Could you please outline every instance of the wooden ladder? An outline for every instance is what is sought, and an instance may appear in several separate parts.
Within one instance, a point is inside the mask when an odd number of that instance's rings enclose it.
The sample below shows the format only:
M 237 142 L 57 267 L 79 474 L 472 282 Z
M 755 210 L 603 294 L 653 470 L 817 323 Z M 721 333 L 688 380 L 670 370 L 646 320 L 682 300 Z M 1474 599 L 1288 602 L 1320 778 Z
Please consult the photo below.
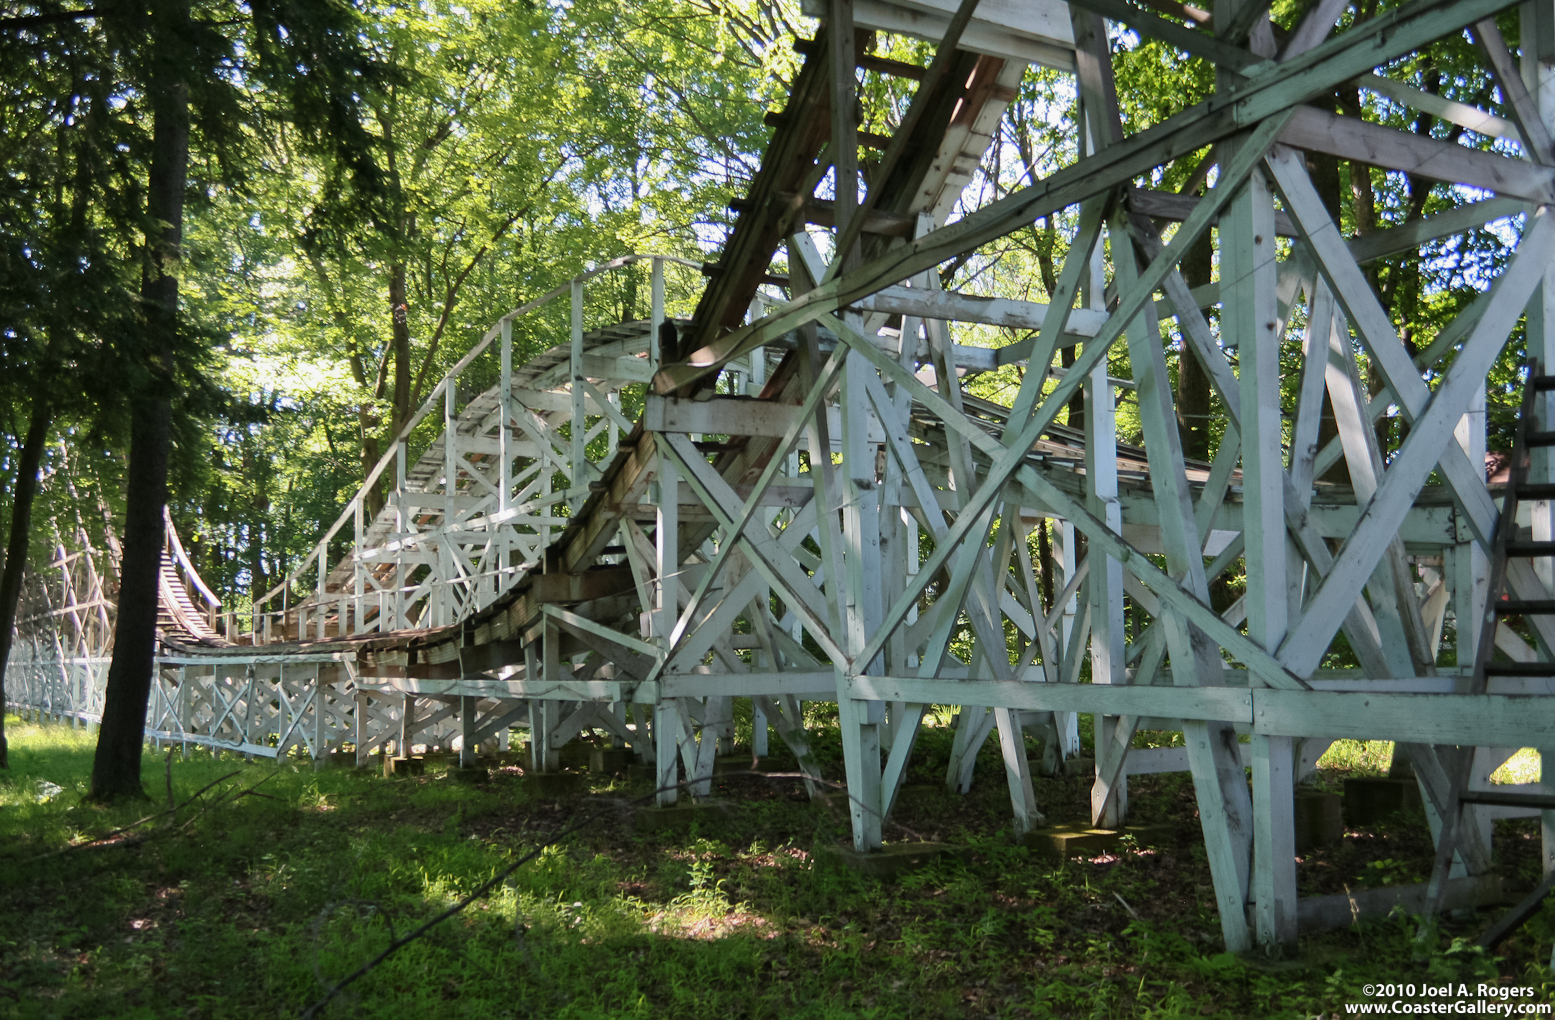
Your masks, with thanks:
M 1555 390 L 1555 376 L 1543 374 L 1540 362 L 1530 361 L 1509 462 L 1508 481 L 1490 549 L 1491 570 L 1482 629 L 1467 693 L 1485 694 L 1491 677 L 1555 676 L 1555 663 L 1496 661 L 1496 633 L 1502 617 L 1539 615 L 1555 617 L 1555 599 L 1518 600 L 1507 592 L 1508 560 L 1555 557 L 1555 541 L 1521 537 L 1517 522 L 1520 501 L 1555 499 L 1555 484 L 1529 482 L 1532 449 L 1555 446 L 1555 431 L 1538 427 L 1538 394 Z M 1470 790 L 1475 748 L 1455 748 L 1442 755 L 1449 786 L 1427 898 L 1432 916 L 1443 907 L 1453 860 L 1465 831 L 1465 809 L 1475 804 L 1555 809 L 1555 795 L 1516 791 Z M 1479 944 L 1492 949 L 1535 913 L 1555 884 L 1554 872 L 1483 935 Z

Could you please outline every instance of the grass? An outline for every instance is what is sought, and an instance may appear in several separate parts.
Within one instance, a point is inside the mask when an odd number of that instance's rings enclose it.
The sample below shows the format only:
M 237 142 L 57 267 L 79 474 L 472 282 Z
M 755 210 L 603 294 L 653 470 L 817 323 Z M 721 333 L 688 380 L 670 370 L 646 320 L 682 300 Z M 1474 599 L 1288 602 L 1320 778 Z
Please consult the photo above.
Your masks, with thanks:
M 603 778 L 575 801 L 532 800 L 514 767 L 471 787 L 441 774 L 392 779 L 297 761 L 252 763 L 200 753 L 171 763 L 177 799 L 236 771 L 172 820 L 157 820 L 143 843 L 61 851 L 165 808 L 164 761 L 147 756 L 142 773 L 156 801 L 103 809 L 83 802 L 92 739 L 65 726 L 25 724 L 11 718 L 12 770 L 0 776 L 0 1017 L 295 1017 L 330 984 L 595 806 L 611 807 L 603 821 L 544 850 L 495 893 L 394 956 L 321 1012 L 330 1017 L 1199 1017 L 1317 1017 L 1342 1012 L 1366 981 L 1515 981 L 1548 998 L 1555 909 L 1548 907 L 1493 957 L 1465 947 L 1494 914 L 1446 921 L 1421 943 L 1407 917 L 1304 940 L 1297 958 L 1274 965 L 1224 955 L 1186 776 L 1135 777 L 1133 816 L 1171 827 L 1091 861 L 1051 864 L 1009 839 L 1001 768 L 990 744 L 968 798 L 928 792 L 911 800 L 888 838 L 952 840 L 966 852 L 886 884 L 840 867 L 830 849 L 848 838 L 843 813 L 808 803 L 796 784 L 739 776 L 720 781 L 733 813 L 687 832 L 643 834 L 631 830 L 623 800 L 647 791 Z M 1422 818 L 1402 818 L 1302 862 L 1303 883 L 1342 857 L 1351 873 L 1374 872 L 1382 882 L 1430 865 Z M 1537 872 L 1537 833 L 1521 822 L 1497 834 L 1508 879 L 1530 886 Z M 1037 795 L 1051 822 L 1085 821 L 1088 787 L 1082 780 L 1041 779 Z M 912 783 L 942 780 L 949 729 L 926 728 Z M 255 794 L 198 806 L 263 782 Z

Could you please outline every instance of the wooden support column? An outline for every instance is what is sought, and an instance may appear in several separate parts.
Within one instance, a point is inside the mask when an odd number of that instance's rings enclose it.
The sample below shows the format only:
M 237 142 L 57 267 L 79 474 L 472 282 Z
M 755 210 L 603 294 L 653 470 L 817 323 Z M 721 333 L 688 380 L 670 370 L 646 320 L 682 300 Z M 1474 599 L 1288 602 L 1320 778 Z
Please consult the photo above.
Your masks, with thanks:
M 651 283 L 650 334 L 648 346 L 648 362 L 655 372 L 659 369 L 661 352 L 659 342 L 660 330 L 665 320 L 664 303 L 664 259 L 656 255 L 652 260 L 651 273 Z
M 369 764 L 371 732 L 370 728 L 371 718 L 371 699 L 369 695 L 359 692 L 354 695 L 353 729 L 354 727 L 355 763 L 357 767 L 363 767 Z
M 561 702 L 550 698 L 538 700 L 541 722 L 538 746 L 538 771 L 551 772 L 560 770 L 559 744 L 555 730 L 563 714 Z M 542 678 L 548 683 L 555 684 L 565 678 L 563 661 L 560 654 L 561 634 L 552 617 L 547 616 L 544 622 L 541 641 L 541 662 Z
M 843 560 L 842 567 L 843 616 L 845 647 L 855 657 L 879 627 L 883 616 L 879 494 L 877 488 L 875 447 L 868 442 L 870 400 L 866 376 L 874 371 L 859 353 L 849 352 L 840 394 L 842 417 L 842 483 L 845 489 L 842 517 Z M 861 851 L 881 845 L 884 802 L 881 795 L 881 728 L 886 716 L 883 701 L 857 701 L 842 694 L 843 666 L 838 664 L 839 712 L 855 847 Z M 883 654 L 866 663 L 854 661 L 853 671 L 878 675 L 884 668 Z M 832 588 L 839 586 L 833 574 Z
M 1231 203 L 1220 227 L 1222 267 L 1236 267 L 1222 274 L 1223 336 L 1235 339 L 1240 355 L 1239 389 L 1243 483 L 1243 515 L 1247 584 L 1244 600 L 1249 637 L 1270 652 L 1277 650 L 1287 631 L 1289 602 L 1284 497 L 1285 474 L 1282 429 L 1280 335 L 1276 292 L 1277 274 L 1273 196 L 1263 174 L 1255 172 Z M 1269 951 L 1293 946 L 1296 938 L 1296 889 L 1293 798 L 1295 778 L 1292 739 L 1258 735 L 1253 737 L 1252 760 L 1254 819 L 1252 897 L 1257 942 Z
M 1151 438 L 1146 450 L 1169 573 L 1204 604 L 1209 601 L 1206 577 L 1188 485 L 1165 357 L 1153 306 L 1147 304 L 1126 326 L 1126 338 L 1138 393 L 1142 428 Z M 1229 723 L 1184 721 L 1184 733 L 1227 951 L 1242 952 L 1252 945 L 1246 919 L 1251 845 L 1252 809 L 1245 776 L 1237 751 L 1237 735 Z M 1157 624 L 1164 627 L 1176 685 L 1222 686 L 1224 663 L 1210 638 L 1176 612 L 1165 609 Z M 1135 288 L 1141 275 L 1122 215 L 1115 218 L 1112 233 L 1115 271 L 1120 293 Z
M 403 536 L 407 530 L 408 520 L 404 501 L 407 479 L 407 442 L 398 439 L 395 444 L 395 487 L 393 493 L 396 535 Z M 403 553 L 396 553 L 394 561 L 394 577 L 393 618 L 388 629 L 403 629 L 406 625 L 406 613 L 405 590 L 407 575 Z
M 312 755 L 316 767 L 322 764 L 328 753 L 328 698 L 334 687 L 323 680 L 323 668 L 315 664 L 312 671 L 311 684 L 312 693 L 311 704 L 313 713 L 312 740 Z
M 411 756 L 414 737 L 417 731 L 416 714 L 416 696 L 406 693 L 404 697 L 397 751 L 400 758 L 407 758 Z M 280 687 L 281 697 L 284 705 L 284 688 Z
M 662 454 L 657 458 L 655 559 L 657 590 L 652 622 L 652 638 L 668 655 L 678 614 L 679 528 L 680 477 L 678 468 L 672 459 Z M 653 731 L 655 750 L 657 803 L 663 805 L 675 804 L 678 794 L 679 743 L 681 730 L 680 707 L 677 699 L 663 698 L 655 707 Z
M 569 489 L 576 494 L 567 501 L 575 514 L 585 498 L 587 482 L 591 479 L 586 456 L 586 391 L 584 387 L 583 362 L 583 295 L 584 285 L 582 279 L 574 279 L 571 284 L 570 351 L 570 384 L 571 405 L 570 438 L 571 448 Z
M 1116 533 L 1122 534 L 1122 512 L 1118 494 L 1116 446 L 1117 433 L 1114 392 L 1103 364 L 1092 371 L 1085 388 L 1087 509 Z M 1126 683 L 1123 606 L 1124 583 L 1121 562 L 1103 553 L 1092 551 L 1087 585 L 1091 626 L 1092 683 L 1103 684 Z M 1112 759 L 1125 757 L 1134 728 L 1133 721 L 1113 716 L 1094 716 L 1097 779 L 1091 792 L 1093 824 L 1111 828 L 1121 826 L 1127 815 L 1127 780 L 1125 772 Z M 1110 782 L 1102 778 L 1110 773 L 1118 777 Z
M 461 745 L 459 761 L 460 768 L 474 768 L 477 761 L 476 733 L 478 729 L 477 710 L 479 699 L 472 696 L 461 696 L 460 705 Z

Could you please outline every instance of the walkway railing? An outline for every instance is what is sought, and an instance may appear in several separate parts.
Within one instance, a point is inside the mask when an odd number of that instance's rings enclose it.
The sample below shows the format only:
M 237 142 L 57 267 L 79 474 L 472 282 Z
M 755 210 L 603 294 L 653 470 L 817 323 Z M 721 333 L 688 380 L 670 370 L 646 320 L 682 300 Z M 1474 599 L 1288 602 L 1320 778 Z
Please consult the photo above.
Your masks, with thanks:
M 622 387 L 648 381 L 659 366 L 655 340 L 665 319 L 665 266 L 677 265 L 700 270 L 700 263 L 672 256 L 634 255 L 613 259 L 501 317 L 437 383 L 310 554 L 283 580 L 254 603 L 249 635 L 232 637 L 260 643 L 444 625 L 491 602 L 538 563 L 555 527 L 566 525 L 599 472 L 588 457 L 589 443 L 604 435 L 607 457 L 614 454 L 618 437 L 634 425 L 620 413 Z M 585 334 L 584 309 L 588 285 L 643 261 L 651 265 L 651 318 Z M 570 340 L 515 366 L 513 355 L 513 324 L 565 296 L 571 298 Z M 495 356 L 498 384 L 459 407 L 459 381 L 467 371 Z M 409 461 L 409 438 L 441 408 L 444 434 L 413 464 Z M 371 498 L 392 468 L 393 488 L 377 516 L 368 513 Z M 330 544 L 349 527 L 350 551 L 332 565 Z M 312 589 L 310 596 L 293 605 L 293 592 Z

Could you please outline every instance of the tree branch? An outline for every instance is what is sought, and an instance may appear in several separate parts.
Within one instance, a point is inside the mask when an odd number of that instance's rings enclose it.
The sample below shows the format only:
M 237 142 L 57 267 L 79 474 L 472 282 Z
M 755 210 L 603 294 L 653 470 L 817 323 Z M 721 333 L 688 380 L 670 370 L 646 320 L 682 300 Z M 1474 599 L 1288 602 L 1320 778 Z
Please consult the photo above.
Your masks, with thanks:
M 117 13 L 110 9 L 106 10 L 94 8 L 71 11 L 65 11 L 46 14 L 0 17 L 0 31 L 20 29 L 97 17 L 106 17 Z

